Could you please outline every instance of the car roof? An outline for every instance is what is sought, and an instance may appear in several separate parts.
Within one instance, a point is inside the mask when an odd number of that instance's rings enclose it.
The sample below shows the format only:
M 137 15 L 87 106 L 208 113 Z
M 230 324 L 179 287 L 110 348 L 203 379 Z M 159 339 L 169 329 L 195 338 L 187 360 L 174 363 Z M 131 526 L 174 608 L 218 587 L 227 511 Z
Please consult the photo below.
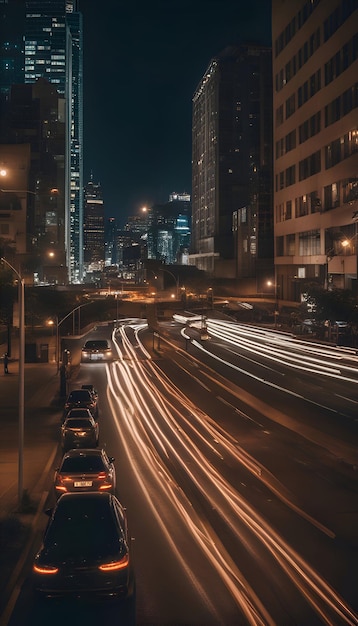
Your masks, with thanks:
M 74 389 L 69 393 L 68 398 L 73 397 L 77 396 L 76 395 L 84 397 L 87 397 L 91 399 L 91 395 L 89 390 L 87 389 Z
M 103 449 L 95 448 L 82 448 L 80 449 L 72 449 L 68 451 L 64 454 L 64 457 L 69 457 L 88 456 L 101 456 L 106 453 Z
M 94 422 L 94 421 L 93 417 L 89 415 L 88 417 L 81 417 L 83 416 L 75 417 L 66 417 L 64 424 L 68 424 L 71 425 L 76 422 L 77 423 L 83 423 Z
M 92 415 L 90 410 L 86 407 L 78 407 L 78 406 L 71 409 L 70 409 L 67 415 L 69 417 L 75 414 L 79 415 L 84 413 L 87 415 Z
M 75 494 L 71 493 L 66 493 L 62 495 L 66 497 L 70 495 L 73 500 L 75 499 L 71 496 L 79 497 L 84 500 L 90 499 L 88 500 L 96 499 L 111 500 L 113 495 L 108 492 L 80 492 Z
M 123 524 L 118 525 L 118 519 L 114 509 L 120 510 L 123 521 L 125 520 L 125 510 L 117 498 L 107 492 L 83 492 L 81 493 L 66 493 L 60 496 L 52 512 L 51 519 L 44 538 L 44 545 L 52 546 L 52 550 L 59 552 L 78 553 L 82 548 L 84 541 L 87 547 L 90 541 L 91 555 L 96 554 L 98 546 L 103 559 L 103 551 L 111 553 L 113 549 L 118 550 L 122 547 L 118 542 L 118 531 L 123 537 L 125 533 L 125 528 Z M 82 534 L 78 536 L 68 531 L 81 527 Z M 102 533 L 98 531 L 100 525 Z

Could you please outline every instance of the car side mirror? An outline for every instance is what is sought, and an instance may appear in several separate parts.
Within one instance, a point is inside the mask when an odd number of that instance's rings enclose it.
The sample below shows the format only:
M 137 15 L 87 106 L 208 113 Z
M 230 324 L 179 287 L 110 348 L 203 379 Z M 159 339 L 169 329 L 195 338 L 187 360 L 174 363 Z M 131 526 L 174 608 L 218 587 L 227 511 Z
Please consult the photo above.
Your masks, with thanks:
M 112 463 L 115 461 L 115 457 L 109 457 L 109 462 Z

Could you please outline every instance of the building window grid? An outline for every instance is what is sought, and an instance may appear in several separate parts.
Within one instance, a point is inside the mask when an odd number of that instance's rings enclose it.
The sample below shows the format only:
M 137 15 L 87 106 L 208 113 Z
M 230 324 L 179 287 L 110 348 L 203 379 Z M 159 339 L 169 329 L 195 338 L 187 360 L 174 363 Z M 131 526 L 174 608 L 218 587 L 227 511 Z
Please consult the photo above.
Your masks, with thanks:
M 302 106 L 311 98 L 321 89 L 321 71 L 319 68 L 315 73 L 311 75 L 309 79 L 304 82 L 298 89 L 297 94 L 297 105 L 299 109 Z
M 286 64 L 284 68 L 281 68 L 275 77 L 275 84 L 277 92 L 281 90 L 296 74 L 309 59 L 317 50 L 320 46 L 320 31 L 319 27 L 315 32 L 311 34 L 309 38 L 297 52 Z
M 354 129 L 339 138 L 338 137 L 325 147 L 325 169 L 329 169 L 345 159 L 358 152 L 358 129 Z
M 299 256 L 309 256 L 316 255 L 320 254 L 320 230 L 310 230 L 312 231 L 300 232 L 299 235 Z
M 358 33 L 356 33 L 349 42 L 345 43 L 340 50 L 335 53 L 325 64 L 324 68 L 325 80 L 325 86 L 329 85 L 334 80 L 342 73 L 353 63 L 358 59 Z
M 308 0 L 302 8 L 290 21 L 279 35 L 275 42 L 275 57 L 277 57 L 288 44 L 299 30 L 300 30 L 319 3 L 320 0 Z M 324 41 L 325 43 L 352 14 L 357 9 L 356 0 L 343 0 L 340 6 L 332 12 L 324 22 L 323 27 Z
M 325 106 L 325 127 L 327 127 L 340 119 L 349 113 L 354 109 L 358 107 L 358 83 L 355 84 Z
M 324 38 L 324 42 L 328 41 L 328 40 L 343 24 L 352 14 L 357 8 L 356 0 L 343 0 L 340 5 L 332 12 L 324 22 L 323 27 Z
M 302 27 L 317 6 L 321 0 L 307 0 L 302 8 L 291 20 L 286 26 L 277 38 L 275 42 L 275 56 L 277 57 L 280 53 L 288 44 L 294 36 Z
M 305 180 L 311 176 L 316 174 L 321 171 L 321 154 L 320 150 L 313 153 L 306 158 L 300 161 L 298 166 L 299 170 L 299 181 Z
M 293 77 L 316 51 L 320 46 L 320 31 L 318 28 L 290 60 L 276 75 L 275 80 L 276 91 L 280 91 Z M 336 53 L 325 66 L 325 84 L 327 85 L 350 65 L 357 57 L 358 35 L 356 34 L 351 41 L 344 44 L 341 50 Z M 326 42 L 336 31 L 351 15 L 357 8 L 355 0 L 345 0 L 329 17 L 324 24 L 324 42 Z M 276 41 L 276 56 L 279 54 L 292 37 L 288 38 L 283 46 L 277 44 L 284 39 L 281 34 Z
M 306 120 L 300 125 L 298 130 L 299 138 L 299 144 L 302 144 L 310 138 L 319 133 L 321 129 L 321 112 L 319 111 Z

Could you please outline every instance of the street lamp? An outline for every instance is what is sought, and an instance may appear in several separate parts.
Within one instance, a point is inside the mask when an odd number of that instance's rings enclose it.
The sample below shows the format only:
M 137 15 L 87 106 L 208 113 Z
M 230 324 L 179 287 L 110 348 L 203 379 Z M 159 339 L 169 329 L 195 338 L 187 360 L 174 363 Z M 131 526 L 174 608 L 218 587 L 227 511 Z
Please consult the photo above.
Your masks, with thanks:
M 94 301 L 92 300 L 78 306 L 73 309 L 59 321 L 56 315 L 56 354 L 57 374 L 59 370 L 60 354 L 60 339 L 59 328 L 64 321 L 71 315 L 73 315 L 78 310 L 79 312 L 81 308 L 90 304 Z M 73 335 L 74 333 L 74 320 L 73 322 Z M 79 333 L 80 331 L 80 320 L 79 322 Z
M 175 296 L 177 300 L 179 297 L 179 278 L 175 276 L 172 272 L 162 267 L 158 267 L 158 273 L 161 272 L 165 272 L 169 274 L 174 280 L 176 285 L 176 294 Z M 153 275 L 155 280 L 159 279 L 158 278 L 158 274 L 153 271 L 155 270 L 150 269 L 149 270 Z M 145 270 L 148 271 L 148 270 L 149 269 Z
M 180 298 L 179 297 L 179 277 L 177 277 L 170 271 L 166 269 L 162 268 L 160 268 L 160 271 L 168 273 L 174 279 L 176 286 L 176 299 Z
M 5 258 L 1 257 L 1 261 L 3 262 L 14 271 L 18 278 L 19 284 L 19 373 L 18 396 L 18 476 L 18 502 L 19 510 L 21 510 L 23 497 L 23 472 L 24 450 L 24 379 L 25 347 L 25 299 L 24 280 L 20 274 Z
M 118 295 L 120 294 L 116 293 L 115 295 L 116 305 L 116 322 L 115 327 L 118 328 Z
M 273 286 L 274 288 L 275 307 L 274 314 L 274 322 L 275 330 L 277 327 L 277 320 L 279 313 L 278 294 L 278 286 L 277 281 L 276 279 L 273 283 L 270 279 L 267 283 L 268 287 Z

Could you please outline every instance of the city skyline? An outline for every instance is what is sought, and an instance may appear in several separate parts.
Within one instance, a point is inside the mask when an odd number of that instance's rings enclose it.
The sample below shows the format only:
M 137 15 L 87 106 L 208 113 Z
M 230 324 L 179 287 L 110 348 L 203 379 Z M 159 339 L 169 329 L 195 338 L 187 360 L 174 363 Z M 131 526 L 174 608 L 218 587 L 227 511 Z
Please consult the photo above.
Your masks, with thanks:
M 210 2 L 181 0 L 170 4 L 157 0 L 149 5 L 136 1 L 128 5 L 108 0 L 105 11 L 97 12 L 93 3 L 80 2 L 80 10 L 83 14 L 84 50 L 84 183 L 88 182 L 91 177 L 102 186 L 106 217 L 114 216 L 122 226 L 129 215 L 137 213 L 144 206 L 167 201 L 171 192 L 191 192 L 191 131 L 192 97 L 212 58 L 228 46 L 247 41 L 271 45 L 271 2 L 267 0 L 254 0 L 249 6 L 229 0 L 214 0 Z

